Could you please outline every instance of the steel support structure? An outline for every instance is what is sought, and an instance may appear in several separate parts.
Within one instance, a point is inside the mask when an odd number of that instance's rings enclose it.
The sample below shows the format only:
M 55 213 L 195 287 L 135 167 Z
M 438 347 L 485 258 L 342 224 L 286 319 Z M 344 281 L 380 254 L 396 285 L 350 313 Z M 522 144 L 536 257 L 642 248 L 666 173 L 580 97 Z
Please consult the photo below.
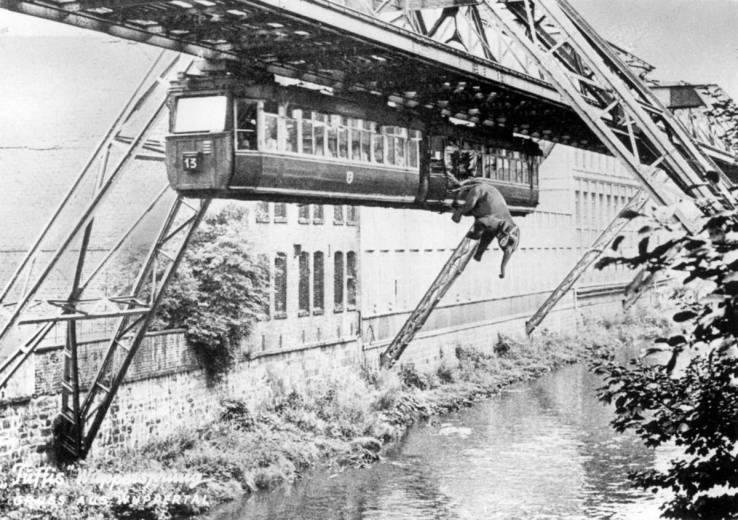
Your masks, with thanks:
M 553 308 L 574 285 L 579 278 L 599 257 L 608 246 L 628 224 L 632 219 L 626 214 L 631 211 L 640 212 L 647 203 L 650 198 L 640 189 L 628 202 L 616 217 L 598 236 L 560 283 L 549 295 L 543 303 L 526 323 L 526 332 L 529 336 Z
M 80 388 L 76 320 L 67 321 L 66 339 L 63 352 L 63 371 L 61 385 L 61 417 L 71 424 L 79 425 L 80 419 Z M 64 314 L 74 313 L 78 299 L 81 293 L 80 285 L 85 259 L 87 253 L 93 221 L 90 221 L 86 227 L 83 236 L 72 285 L 72 289 L 66 302 Z M 75 452 L 79 451 L 82 440 L 79 429 L 75 429 L 62 441 L 67 443 Z
M 94 380 L 90 386 L 79 411 L 79 423 L 68 423 L 72 439 L 81 438 L 79 449 L 68 443 L 62 445 L 72 459 L 83 458 L 88 454 L 105 416 L 143 339 L 170 280 L 183 256 L 190 239 L 207 211 L 210 200 L 200 200 L 192 204 L 179 197 L 174 202 L 138 274 L 132 294 L 132 300 L 148 298 L 148 310 L 137 315 L 129 314 L 121 317 L 112 336 L 109 340 L 105 356 Z
M 38 326 L 0 365 L 0 389 L 7 383 L 59 322 L 66 325 L 61 388 L 62 406 L 57 429 L 63 459 L 74 460 L 87 455 L 104 417 L 156 310 L 167 284 L 181 259 L 189 240 L 210 204 L 206 200 L 189 203 L 173 195 L 166 185 L 158 192 L 85 277 L 83 271 L 94 217 L 103 210 L 103 205 L 113 186 L 124 176 L 147 145 L 147 137 L 164 116 L 169 80 L 192 63 L 192 58 L 177 56 L 165 63 L 160 55 L 119 114 L 4 287 L 0 301 L 11 310 L 0 326 L 0 340 L 6 339 L 9 331 L 21 325 Z M 132 294 L 110 297 L 84 297 L 85 292 L 139 229 L 144 219 L 161 206 L 167 194 L 171 199 L 166 215 L 133 284 Z M 107 348 L 103 363 L 92 386 L 80 379 L 77 327 L 79 321 L 97 320 L 102 318 L 118 318 L 118 324 Z M 37 294 L 52 272 L 59 267 L 62 258 L 79 239 L 80 247 L 70 295 L 64 299 L 39 300 Z M 49 246 L 48 238 L 53 231 L 63 231 L 50 253 L 50 257 L 41 262 L 38 251 Z M 41 303 L 60 310 L 56 313 L 39 314 L 30 311 Z M 83 204 L 79 209 L 70 208 L 74 200 Z M 61 215 L 75 211 L 63 221 Z M 91 196 L 85 191 L 91 184 Z M 17 301 L 7 302 L 12 295 Z
M 576 12 L 565 0 L 520 0 L 513 2 L 485 2 L 490 19 L 515 39 L 537 63 L 551 81 L 598 137 L 641 183 L 645 193 L 640 193 L 629 202 L 628 207 L 646 205 L 645 194 L 649 195 L 660 205 L 672 204 L 662 182 L 657 181 L 654 168 L 659 167 L 689 198 L 700 199 L 702 215 L 735 205 L 726 187 L 727 181 L 713 162 L 700 148 L 670 111 L 664 107 L 650 90 L 618 57 L 611 48 Z M 628 221 L 616 216 L 526 324 L 526 331 L 530 334 L 618 233 L 625 227 Z M 698 231 L 696 215 L 683 215 L 676 211 L 675 215 L 689 231 Z M 649 166 L 641 165 L 641 146 L 646 146 L 658 158 Z M 627 136 L 617 132 L 612 125 L 623 120 L 627 129 Z M 517 4 L 518 9 L 508 9 L 507 4 Z M 572 64 L 572 55 L 576 56 L 577 69 Z
M 453 252 L 431 285 L 390 344 L 380 356 L 380 365 L 384 368 L 391 368 L 400 357 L 406 348 L 425 323 L 433 310 L 466 267 L 477 247 L 479 241 L 465 236 Z

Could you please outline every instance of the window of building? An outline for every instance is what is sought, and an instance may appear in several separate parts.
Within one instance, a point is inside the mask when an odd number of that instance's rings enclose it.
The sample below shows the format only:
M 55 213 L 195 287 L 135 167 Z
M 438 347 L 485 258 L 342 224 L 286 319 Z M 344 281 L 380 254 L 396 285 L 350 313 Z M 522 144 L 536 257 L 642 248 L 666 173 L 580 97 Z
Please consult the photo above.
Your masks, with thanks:
M 335 252 L 334 257 L 334 309 L 337 313 L 343 311 L 344 293 L 344 261 L 342 252 Z
M 285 253 L 277 253 L 274 262 L 274 318 L 285 318 L 287 311 L 287 258 Z
M 324 220 L 324 209 L 323 205 L 319 204 L 312 205 L 313 213 L 313 224 L 323 224 Z
M 344 222 L 344 215 L 343 206 L 341 205 L 336 205 L 332 208 L 334 208 L 334 213 L 333 218 L 334 224 L 339 225 L 343 224 Z
M 265 201 L 260 201 L 256 203 L 256 222 L 261 223 L 269 223 L 270 219 L 269 203 Z
M 324 307 L 324 257 L 323 252 L 318 251 L 313 254 L 313 314 L 322 314 Z
M 274 222 L 283 223 L 287 223 L 287 210 L 286 203 L 274 203 Z
M 308 224 L 310 217 L 310 204 L 299 204 L 298 207 L 298 222 L 301 224 Z
M 354 225 L 358 224 L 359 216 L 359 208 L 356 206 L 350 205 L 346 207 L 347 211 L 346 221 L 348 225 Z
M 310 268 L 309 261 L 310 257 L 309 253 L 304 251 L 300 253 L 299 260 L 299 272 L 298 295 L 298 316 L 305 316 L 309 314 L 310 310 Z
M 269 257 L 264 254 L 259 254 L 258 257 L 260 265 L 264 267 L 264 273 L 265 277 L 264 284 L 268 291 L 272 290 L 271 284 L 272 280 L 271 271 L 269 268 Z M 262 304 L 263 319 L 268 320 L 271 316 L 271 298 L 267 292 L 267 297 L 263 299 Z
M 357 277 L 356 252 L 348 252 L 346 256 L 346 297 L 347 307 L 350 311 L 356 308 L 357 296 Z

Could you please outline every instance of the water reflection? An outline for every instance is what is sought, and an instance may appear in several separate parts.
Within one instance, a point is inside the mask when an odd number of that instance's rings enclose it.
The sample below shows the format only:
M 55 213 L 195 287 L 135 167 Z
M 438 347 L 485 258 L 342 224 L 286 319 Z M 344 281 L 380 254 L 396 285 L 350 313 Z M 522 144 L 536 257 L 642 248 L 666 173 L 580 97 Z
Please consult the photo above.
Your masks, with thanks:
M 596 400 L 594 392 L 599 382 L 582 367 L 570 367 L 532 383 L 514 388 L 497 397 L 462 412 L 443 418 L 442 422 L 414 429 L 396 451 L 385 462 L 364 470 L 351 470 L 335 475 L 320 473 L 280 492 L 258 495 L 241 504 L 233 505 L 213 516 L 219 520 L 265 520 L 302 519 L 306 520 L 389 519 L 613 519 L 632 520 L 658 517 L 658 508 L 651 497 L 629 487 L 627 473 L 654 465 L 654 452 L 646 449 L 633 436 L 616 434 L 608 426 L 612 412 Z

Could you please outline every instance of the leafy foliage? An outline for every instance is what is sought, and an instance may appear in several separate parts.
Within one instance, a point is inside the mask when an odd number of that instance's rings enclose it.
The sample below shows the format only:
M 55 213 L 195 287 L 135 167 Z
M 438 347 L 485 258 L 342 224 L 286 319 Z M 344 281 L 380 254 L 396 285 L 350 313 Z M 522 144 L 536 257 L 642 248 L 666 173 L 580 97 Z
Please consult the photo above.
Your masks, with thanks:
M 666 469 L 645 471 L 631 475 L 636 485 L 645 489 L 669 489 L 671 498 L 663 505 L 664 516 L 669 518 L 720 519 L 735 518 L 738 514 L 738 462 L 736 455 L 736 441 L 738 437 L 738 353 L 736 336 L 738 332 L 738 212 L 726 211 L 708 218 L 700 234 L 682 234 L 651 248 L 647 240 L 653 232 L 674 231 L 664 223 L 654 222 L 635 257 L 612 257 L 601 260 L 600 266 L 618 263 L 650 270 L 669 268 L 683 276 L 682 287 L 674 298 L 679 309 L 672 317 L 675 332 L 667 337 L 658 338 L 641 359 L 635 360 L 628 367 L 617 364 L 610 358 L 596 362 L 595 370 L 606 378 L 600 396 L 604 401 L 614 404 L 616 417 L 612 424 L 617 431 L 633 430 L 648 446 L 657 447 L 669 443 L 681 448 L 683 455 L 671 461 Z
M 217 212 L 206 216 L 193 238 L 190 246 L 175 276 L 169 285 L 160 305 L 154 327 L 159 328 L 185 328 L 187 341 L 197 352 L 210 377 L 216 379 L 233 363 L 241 341 L 251 332 L 254 322 L 263 315 L 264 301 L 268 301 L 267 293 L 268 279 L 267 266 L 255 256 L 245 238 L 248 234 L 247 213 L 243 208 L 235 205 L 228 205 Z

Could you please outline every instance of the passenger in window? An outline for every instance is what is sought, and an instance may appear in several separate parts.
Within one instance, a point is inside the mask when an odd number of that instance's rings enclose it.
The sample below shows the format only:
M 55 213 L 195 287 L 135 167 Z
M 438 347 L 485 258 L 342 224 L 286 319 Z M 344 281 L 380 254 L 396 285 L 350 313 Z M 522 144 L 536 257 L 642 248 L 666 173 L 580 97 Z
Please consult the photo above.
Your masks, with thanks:
M 444 162 L 447 174 L 450 174 L 453 178 L 458 179 L 459 175 L 460 154 L 458 146 L 454 139 L 449 139 L 444 151 Z
M 236 134 L 237 138 L 237 149 L 242 150 L 252 150 L 256 149 L 256 141 L 257 137 L 256 128 L 257 103 L 250 101 L 240 101 L 238 105 L 237 126 L 237 130 Z
M 265 124 L 266 128 L 265 135 L 266 140 L 265 141 L 266 151 L 276 151 L 278 147 L 278 121 L 277 117 L 270 114 L 265 116 Z
M 477 153 L 468 142 L 464 142 L 463 147 L 460 153 L 459 162 L 459 173 L 457 177 L 460 181 L 468 178 L 475 177 L 477 173 L 478 154 Z

